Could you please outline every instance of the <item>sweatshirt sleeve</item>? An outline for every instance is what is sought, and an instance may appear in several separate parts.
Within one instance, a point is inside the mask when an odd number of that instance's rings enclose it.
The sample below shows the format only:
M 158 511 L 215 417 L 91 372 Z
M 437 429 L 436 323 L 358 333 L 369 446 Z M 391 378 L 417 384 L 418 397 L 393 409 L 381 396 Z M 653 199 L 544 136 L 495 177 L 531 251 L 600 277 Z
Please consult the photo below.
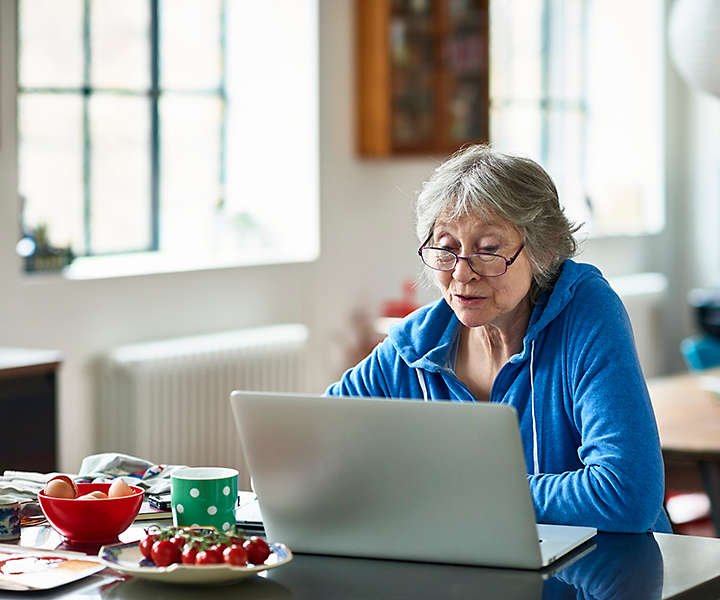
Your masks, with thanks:
M 593 526 L 603 531 L 640 532 L 651 530 L 659 523 L 659 530 L 667 530 L 667 522 L 662 506 L 664 494 L 664 471 L 656 422 L 636 351 L 630 322 L 621 300 L 606 283 L 597 280 L 588 284 L 584 294 L 576 294 L 565 324 L 564 342 L 566 346 L 565 411 L 581 438 L 577 453 L 583 467 L 578 470 L 555 474 L 545 473 L 528 476 L 538 522 Z

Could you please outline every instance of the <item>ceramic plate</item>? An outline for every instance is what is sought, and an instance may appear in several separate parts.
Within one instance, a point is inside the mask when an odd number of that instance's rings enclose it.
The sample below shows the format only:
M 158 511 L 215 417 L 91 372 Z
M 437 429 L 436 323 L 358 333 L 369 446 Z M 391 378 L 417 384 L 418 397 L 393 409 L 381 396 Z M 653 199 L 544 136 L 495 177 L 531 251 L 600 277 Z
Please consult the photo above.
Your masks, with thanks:
M 272 553 L 264 565 L 243 567 L 224 565 L 185 565 L 177 563 L 166 567 L 157 567 L 143 556 L 139 548 L 139 542 L 128 543 L 103 546 L 99 553 L 99 558 L 104 565 L 122 573 L 144 579 L 171 583 L 200 584 L 216 584 L 227 583 L 240 580 L 266 570 L 278 567 L 291 561 L 293 557 L 291 551 L 283 544 L 274 543 L 269 545 Z
M 89 557 L 82 554 L 71 552 L 61 552 L 52 550 L 30 549 L 19 547 L 6 551 L 6 546 L 2 545 L 0 552 L 0 589 L 18 591 L 47 590 L 90 576 L 104 569 L 105 565 L 99 563 L 96 557 Z

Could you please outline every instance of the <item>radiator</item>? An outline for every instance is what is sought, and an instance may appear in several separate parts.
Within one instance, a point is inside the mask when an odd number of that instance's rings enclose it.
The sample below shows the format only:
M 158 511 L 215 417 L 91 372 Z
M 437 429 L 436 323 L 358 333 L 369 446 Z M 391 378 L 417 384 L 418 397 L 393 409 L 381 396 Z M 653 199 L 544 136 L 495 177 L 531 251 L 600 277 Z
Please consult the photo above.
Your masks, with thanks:
M 142 458 L 157 464 L 234 467 L 238 469 L 240 489 L 249 489 L 249 478 L 229 403 L 229 395 L 233 389 L 306 392 L 309 386 L 307 345 L 308 334 L 305 326 L 292 324 L 234 331 L 216 334 L 158 341 L 119 347 L 102 356 L 98 362 L 98 432 L 97 445 L 100 452 L 119 452 Z
M 640 273 L 632 275 L 617 277 L 608 281 L 623 301 L 633 328 L 639 359 L 645 376 L 649 378 L 660 374 L 664 372 L 663 316 L 662 311 L 663 306 L 667 299 L 667 279 L 662 273 Z

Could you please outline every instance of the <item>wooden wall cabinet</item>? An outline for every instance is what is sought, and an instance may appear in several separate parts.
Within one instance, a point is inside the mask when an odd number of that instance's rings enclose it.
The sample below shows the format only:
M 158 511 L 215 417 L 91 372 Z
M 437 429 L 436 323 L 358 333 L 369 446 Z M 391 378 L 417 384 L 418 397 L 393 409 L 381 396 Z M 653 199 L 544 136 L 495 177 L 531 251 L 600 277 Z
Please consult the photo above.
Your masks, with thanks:
M 466 144 L 487 142 L 489 134 L 489 111 L 488 68 L 489 61 L 488 0 L 355 0 L 357 148 L 362 156 L 377 157 L 408 154 L 449 154 Z

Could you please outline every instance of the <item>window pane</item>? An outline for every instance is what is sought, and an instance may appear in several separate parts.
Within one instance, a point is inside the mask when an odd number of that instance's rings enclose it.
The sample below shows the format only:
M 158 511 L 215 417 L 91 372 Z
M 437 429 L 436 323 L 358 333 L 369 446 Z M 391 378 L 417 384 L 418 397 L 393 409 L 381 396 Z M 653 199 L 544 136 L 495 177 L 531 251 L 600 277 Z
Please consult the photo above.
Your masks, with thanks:
M 490 58 L 491 62 L 490 93 L 493 104 L 501 103 L 508 98 L 538 99 L 541 95 L 542 52 L 542 30 L 541 26 L 542 4 L 541 0 L 508 0 L 501 2 L 490 2 L 491 13 Z
M 215 97 L 209 97 L 165 94 L 160 104 L 161 140 L 161 212 L 163 216 L 161 235 L 161 245 L 164 250 L 198 252 L 198 249 L 212 249 L 218 239 L 218 233 L 212 229 L 215 224 L 222 192 L 219 182 L 220 170 L 220 132 L 222 112 L 222 103 Z
M 262 233 L 262 242 L 272 245 L 285 256 L 312 255 L 317 251 L 318 145 L 318 96 L 317 3 L 313 0 L 267 0 L 251 3 L 228 2 L 228 65 L 227 208 L 230 215 L 250 214 Z M 270 201 L 258 200 L 268 198 L 268 183 L 277 181 L 279 171 L 284 182 L 292 182 L 292 193 L 273 194 Z M 276 160 L 267 160 L 278 153 L 279 139 L 283 155 L 292 159 L 283 161 L 280 170 Z M 277 38 L 284 40 L 282 45 L 276 43 Z
M 24 201 L 24 224 L 27 231 L 46 224 L 49 243 L 62 248 L 70 244 L 75 252 L 84 252 L 83 230 L 82 111 L 82 101 L 79 96 L 51 94 L 20 95 L 18 104 L 19 142 L 19 192 Z
M 19 63 L 19 86 L 24 87 L 67 87 L 80 88 L 83 83 L 83 0 L 24 0 L 19 3 Z
M 150 85 L 150 0 L 92 0 L 90 9 L 91 19 L 91 85 L 98 87 L 118 89 L 147 89 Z
M 221 48 L 221 0 L 170 0 L 161 3 L 161 29 L 160 33 L 161 61 L 160 75 L 162 87 L 178 89 L 217 89 L 221 82 L 222 67 Z
M 626 2 L 619 0 L 605 0 L 601 3 L 589 3 L 589 20 L 587 85 L 588 91 L 587 150 L 587 189 L 595 207 L 593 231 L 599 233 L 635 233 L 660 229 L 664 221 L 662 177 L 663 154 L 662 129 L 663 66 L 656 58 L 663 42 L 661 5 L 653 0 Z
M 42 224 L 47 227 L 48 240 L 52 245 L 64 247 L 71 244 L 75 253 L 84 251 L 83 236 L 82 112 L 82 101 L 79 96 L 52 94 L 20 95 L 18 104 L 19 154 L 19 192 L 24 201 L 23 219 L 26 230 L 31 230 Z
M 152 241 L 151 208 L 150 115 L 149 101 L 145 98 L 100 94 L 92 96 L 90 101 L 91 169 L 91 228 L 92 232 L 91 249 L 93 253 L 104 253 L 114 251 L 148 249 Z
M 584 124 L 582 112 L 561 107 L 549 110 L 547 114 L 547 157 L 543 166 L 557 177 L 572 177 L 579 178 L 583 170 L 583 130 Z
M 580 99 L 583 95 L 584 75 L 586 64 L 586 53 L 583 41 L 586 37 L 584 7 L 587 0 L 553 0 L 552 5 L 548 35 L 548 89 L 550 98 Z
M 512 154 L 517 153 L 540 161 L 541 148 L 540 144 L 541 136 L 541 119 L 540 112 L 536 103 L 529 103 L 528 105 L 510 106 L 491 110 L 490 120 L 491 130 L 491 139 L 494 146 L 500 151 Z
M 566 210 L 566 214 L 571 220 L 581 222 L 587 221 L 588 217 L 585 193 L 584 178 L 584 113 L 578 110 L 569 110 L 557 109 L 550 110 L 547 116 L 548 122 L 547 159 L 542 166 L 551 174 L 558 189 L 560 200 Z

